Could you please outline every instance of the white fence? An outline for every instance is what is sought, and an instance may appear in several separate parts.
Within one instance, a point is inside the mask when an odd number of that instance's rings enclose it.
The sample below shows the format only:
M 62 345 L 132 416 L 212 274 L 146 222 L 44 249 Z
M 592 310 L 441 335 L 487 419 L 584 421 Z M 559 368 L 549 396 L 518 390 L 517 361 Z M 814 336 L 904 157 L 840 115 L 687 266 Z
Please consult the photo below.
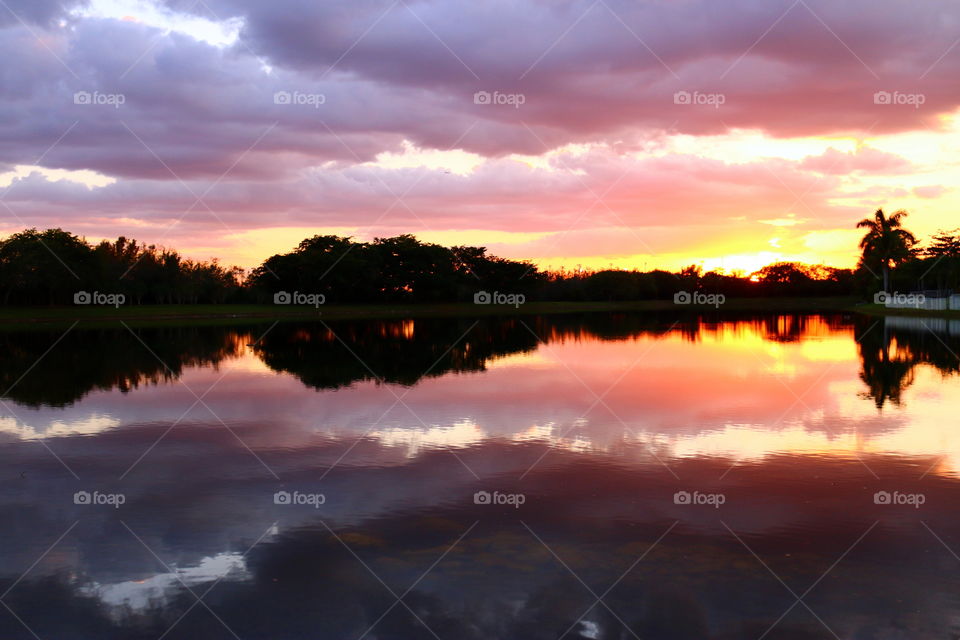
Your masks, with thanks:
M 887 308 L 906 309 L 937 310 L 960 310 L 960 295 L 951 295 L 947 297 L 927 297 L 921 294 L 888 294 L 883 302 Z

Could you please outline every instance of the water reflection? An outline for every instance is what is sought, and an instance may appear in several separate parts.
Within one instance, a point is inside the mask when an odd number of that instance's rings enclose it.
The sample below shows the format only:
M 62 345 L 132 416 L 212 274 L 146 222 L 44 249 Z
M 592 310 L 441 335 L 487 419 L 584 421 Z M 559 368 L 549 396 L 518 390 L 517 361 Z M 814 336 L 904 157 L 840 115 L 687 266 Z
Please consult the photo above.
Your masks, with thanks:
M 960 322 L 931 318 L 905 317 L 893 316 L 868 323 L 864 321 L 859 324 L 857 338 L 862 366 L 861 378 L 868 387 L 867 394 L 874 399 L 877 408 L 882 408 L 888 401 L 895 405 L 901 405 L 901 393 L 914 382 L 915 370 L 919 365 L 928 364 L 944 375 L 952 375 L 960 370 Z
M 304 469 L 286 483 L 310 490 L 322 487 L 334 505 L 322 511 L 273 505 L 268 488 L 250 482 L 239 491 L 228 478 L 204 478 L 195 494 L 137 489 L 124 512 L 71 510 L 66 520 L 81 523 L 39 567 L 40 575 L 16 585 L 7 601 L 42 637 L 158 637 L 176 622 L 168 638 L 233 637 L 190 593 L 207 594 L 204 601 L 241 638 L 358 638 L 373 624 L 378 638 L 556 638 L 572 627 L 571 637 L 629 637 L 623 622 L 644 638 L 759 638 L 796 600 L 752 554 L 752 550 L 797 594 L 807 590 L 840 558 L 844 558 L 805 600 L 834 633 L 843 638 L 941 638 L 956 625 L 956 561 L 929 531 L 951 543 L 960 538 L 960 526 L 951 512 L 957 485 L 946 477 L 918 483 L 916 469 L 878 457 L 866 460 L 882 480 L 869 479 L 860 465 L 806 456 L 744 468 L 720 481 L 724 468 L 715 461 L 691 460 L 676 466 L 682 487 L 726 493 L 723 510 L 687 508 L 670 500 L 679 483 L 654 467 L 628 467 L 613 460 L 560 451 L 553 463 L 517 482 L 516 477 L 539 453 L 537 447 L 489 444 L 465 457 L 468 465 L 494 464 L 479 482 L 443 457 L 431 454 L 399 469 L 341 469 L 320 484 Z M 805 608 L 792 611 L 775 628 L 774 638 L 833 638 Z M 907 486 L 923 491 L 928 501 L 922 510 L 874 505 L 874 491 Z M 472 492 L 495 487 L 528 495 L 522 509 L 473 505 Z M 405 601 L 429 629 L 394 600 L 416 582 Z M 601 607 L 584 584 L 599 595 L 616 582 Z M 3 637 L 29 637 L 10 623 Z M 38 546 L 48 546 L 59 532 L 51 527 Z M 169 565 L 161 566 L 144 544 Z M 21 541 L 6 531 L 5 541 Z M 55 605 L 58 616 L 45 615 Z
M 190 327 L 139 329 L 118 328 L 91 330 L 12 332 L 0 333 L 0 346 L 6 356 L 0 362 L 0 387 L 10 390 L 4 396 L 26 406 L 68 406 L 92 391 L 115 389 L 125 393 L 140 386 L 171 382 L 180 377 L 187 368 L 211 365 L 248 356 L 251 350 L 272 370 L 291 373 L 307 385 L 319 389 L 335 389 L 372 379 L 412 386 L 425 376 L 440 376 L 450 372 L 483 371 L 488 361 L 502 356 L 533 351 L 540 342 L 632 340 L 667 335 L 680 336 L 692 342 L 722 334 L 743 336 L 747 331 L 767 341 L 798 342 L 803 336 L 818 337 L 828 332 L 848 330 L 842 317 L 787 315 L 748 317 L 732 322 L 693 317 L 676 318 L 666 314 L 590 314 L 496 320 L 438 319 L 265 325 L 246 330 L 217 327 Z
M 124 328 L 110 329 L 57 331 L 0 332 L 0 349 L 4 355 L 0 363 L 0 389 L 8 390 L 5 396 L 25 406 L 68 406 L 94 390 L 118 390 L 124 393 L 141 386 L 169 382 L 180 376 L 186 368 L 217 364 L 227 358 L 241 357 L 243 336 L 237 332 L 221 328 L 162 328 L 143 331 L 150 347 L 146 349 L 135 334 Z
M 491 320 L 423 320 L 267 325 L 250 329 L 144 329 L 69 333 L 57 344 L 58 334 L 5 335 L 16 357 L 2 360 L 3 378 L 15 382 L 0 410 L 0 431 L 21 439 L 94 435 L 127 426 L 218 424 L 249 432 L 244 443 L 257 448 L 299 447 L 316 439 L 369 437 L 412 458 L 427 448 L 469 447 L 494 436 L 517 442 L 537 441 L 578 451 L 612 450 L 624 442 L 639 442 L 665 458 L 720 454 L 735 461 L 761 458 L 779 451 L 826 452 L 852 456 L 879 450 L 939 457 L 950 469 L 960 466 L 960 452 L 944 426 L 954 401 L 937 380 L 957 372 L 958 337 L 875 320 L 825 316 L 759 316 L 728 320 L 607 314 Z M 909 407 L 904 396 L 921 379 Z M 27 357 L 50 352 L 30 367 Z M 69 389 L 57 387 L 69 377 Z
M 0 409 L 0 451 L 5 462 L 0 497 L 0 595 L 0 637 L 7 638 L 386 638 L 759 638 L 945 638 L 960 632 L 959 522 L 954 515 L 960 467 L 955 334 L 920 332 L 922 327 L 839 316 L 658 317 L 611 314 L 510 319 L 285 324 L 244 329 L 144 329 L 71 333 L 31 370 L 27 353 L 43 354 L 59 334 L 4 335 L 15 357 L 2 360 L 3 380 L 16 383 Z M 124 494 L 121 508 L 73 503 L 76 491 Z M 477 491 L 525 495 L 521 507 L 475 503 Z M 324 495 L 321 507 L 275 503 L 277 491 Z M 723 507 L 678 503 L 673 496 L 683 492 L 725 496 Z M 923 495 L 923 505 L 877 503 L 875 493 Z M 45 389 L 72 375 L 68 389 Z
M 518 321 L 486 322 L 452 320 L 377 322 L 303 326 L 278 325 L 255 344 L 255 353 L 274 371 L 291 373 L 308 386 L 318 389 L 334 389 L 348 386 L 358 381 L 373 380 L 406 385 L 414 385 L 425 376 L 438 377 L 450 372 L 483 371 L 488 360 L 503 355 L 534 350 L 537 339 Z

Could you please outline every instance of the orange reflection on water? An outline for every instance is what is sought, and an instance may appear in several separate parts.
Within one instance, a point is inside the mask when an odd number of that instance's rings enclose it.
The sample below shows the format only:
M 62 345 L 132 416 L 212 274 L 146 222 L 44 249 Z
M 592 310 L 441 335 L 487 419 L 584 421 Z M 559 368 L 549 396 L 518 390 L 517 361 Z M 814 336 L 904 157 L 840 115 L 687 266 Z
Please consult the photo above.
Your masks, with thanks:
M 880 454 L 916 459 L 917 466 L 942 474 L 955 474 L 960 468 L 960 439 L 952 425 L 960 407 L 955 390 L 956 378 L 945 378 L 932 366 L 919 362 L 902 403 L 878 410 L 868 393 L 853 327 L 817 318 L 780 317 L 762 321 L 701 325 L 694 334 L 683 327 L 659 336 L 641 335 L 625 341 L 605 341 L 583 335 L 550 334 L 557 338 L 533 352 L 507 356 L 491 366 L 485 382 L 473 382 L 498 389 L 498 400 L 514 408 L 527 408 L 538 398 L 555 409 L 552 419 L 516 425 L 515 440 L 541 439 L 568 450 L 614 450 L 620 441 L 646 444 L 661 457 L 683 458 L 717 456 L 736 461 L 757 461 L 779 454 L 830 456 L 852 459 Z M 891 338 L 890 353 L 899 357 L 911 349 Z M 507 418 L 501 415 L 485 421 L 481 411 L 474 417 L 481 428 Z M 439 380 L 435 383 L 449 394 L 457 393 Z M 517 410 L 516 415 L 530 415 L 529 410 Z
M 353 442 L 362 436 L 378 441 L 388 456 L 417 456 L 431 449 L 472 448 L 490 439 L 528 443 L 535 441 L 576 452 L 669 459 L 722 458 L 731 464 L 761 461 L 782 454 L 851 459 L 893 455 L 923 471 L 945 475 L 960 474 L 960 431 L 954 428 L 960 411 L 956 359 L 936 335 L 900 331 L 896 326 L 856 324 L 850 318 L 782 315 L 731 321 L 688 318 L 673 324 L 646 317 L 612 314 L 583 319 L 517 318 L 472 326 L 472 321 L 386 321 L 277 327 L 263 340 L 243 331 L 221 351 L 230 356 L 216 364 L 184 355 L 183 378 L 135 388 L 126 395 L 106 389 L 63 409 L 22 410 L 0 420 L 0 430 L 27 439 L 97 433 L 147 421 L 171 423 L 196 400 L 179 382 L 195 390 L 211 389 L 203 400 L 220 419 L 252 429 L 244 439 L 254 449 L 280 446 L 294 450 L 324 437 Z M 210 421 L 208 412 L 186 416 L 184 423 Z

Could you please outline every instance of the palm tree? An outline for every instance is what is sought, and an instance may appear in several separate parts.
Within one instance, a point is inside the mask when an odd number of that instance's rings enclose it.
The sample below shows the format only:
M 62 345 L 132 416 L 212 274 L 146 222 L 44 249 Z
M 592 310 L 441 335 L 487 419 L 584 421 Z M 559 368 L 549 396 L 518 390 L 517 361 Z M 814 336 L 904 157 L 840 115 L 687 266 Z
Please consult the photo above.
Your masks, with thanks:
M 889 272 L 891 265 L 897 265 L 906 261 L 912 254 L 912 247 L 917 241 L 913 234 L 902 227 L 902 219 L 909 214 L 904 210 L 899 210 L 887 218 L 882 209 L 878 209 L 875 213 L 873 218 L 866 218 L 857 223 L 856 227 L 869 229 L 866 234 L 861 240 L 858 246 L 862 249 L 861 263 L 865 265 L 871 263 L 880 265 L 883 273 L 883 291 L 889 291 Z

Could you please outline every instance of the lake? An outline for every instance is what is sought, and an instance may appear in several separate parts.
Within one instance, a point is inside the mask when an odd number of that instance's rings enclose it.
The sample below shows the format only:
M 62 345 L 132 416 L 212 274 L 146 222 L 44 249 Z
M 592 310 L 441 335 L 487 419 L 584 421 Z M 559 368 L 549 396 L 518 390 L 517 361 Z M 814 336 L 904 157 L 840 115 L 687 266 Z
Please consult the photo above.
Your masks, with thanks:
M 960 327 L 943 320 L 825 315 L 724 315 L 610 314 L 298 323 L 229 327 L 43 329 L 0 333 L 0 454 L 3 460 L 0 498 L 0 638 L 473 639 L 731 639 L 735 638 L 950 639 L 960 638 L 960 377 Z

